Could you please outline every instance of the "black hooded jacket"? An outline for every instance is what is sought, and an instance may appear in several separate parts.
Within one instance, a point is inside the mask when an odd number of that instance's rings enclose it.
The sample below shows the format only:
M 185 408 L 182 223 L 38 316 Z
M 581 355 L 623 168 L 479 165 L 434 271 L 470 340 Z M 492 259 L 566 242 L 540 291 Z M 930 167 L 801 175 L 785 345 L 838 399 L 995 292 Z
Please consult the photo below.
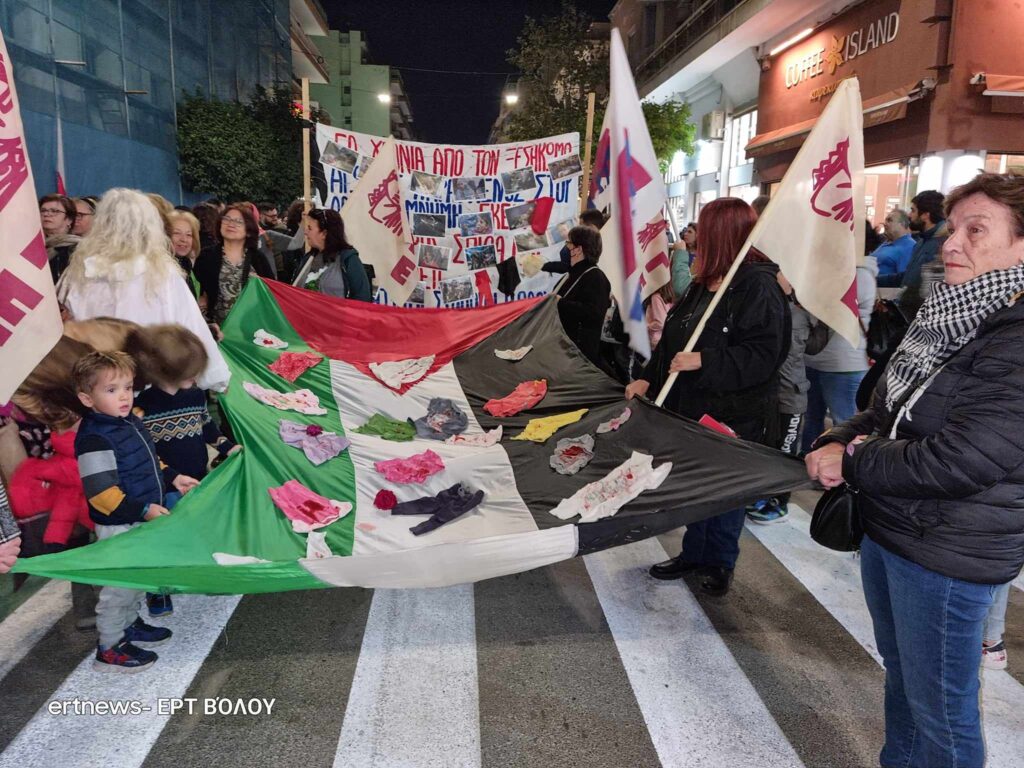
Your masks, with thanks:
M 664 404 L 666 408 L 692 419 L 698 419 L 706 413 L 733 428 L 745 440 L 762 440 L 769 416 L 774 413 L 779 369 L 787 357 L 791 339 L 791 317 L 787 300 L 777 281 L 778 266 L 771 263 L 748 263 L 740 266 L 698 340 L 694 350 L 701 353 L 700 370 L 680 373 Z M 702 284 L 692 282 L 685 295 L 671 309 L 666 319 L 662 336 L 642 377 L 652 383 L 647 395 L 654 400 L 668 376 L 671 359 L 682 350 L 713 296 Z
M 559 315 L 567 335 L 591 362 L 600 367 L 600 346 L 602 326 L 611 302 L 611 287 L 607 278 L 594 261 L 584 259 L 569 268 L 567 277 L 556 292 L 560 297 L 558 305 Z
M 1024 562 L 1024 301 L 992 313 L 982 324 L 976 337 L 952 358 L 899 421 L 895 438 L 872 436 L 844 454 L 843 477 L 859 492 L 859 503 L 867 536 L 893 553 L 945 576 L 981 584 L 1003 584 L 1017 577 Z M 835 442 L 849 444 L 857 435 L 871 435 L 887 426 L 891 415 L 885 405 L 885 376 L 876 387 L 871 407 L 821 436 L 815 446 Z

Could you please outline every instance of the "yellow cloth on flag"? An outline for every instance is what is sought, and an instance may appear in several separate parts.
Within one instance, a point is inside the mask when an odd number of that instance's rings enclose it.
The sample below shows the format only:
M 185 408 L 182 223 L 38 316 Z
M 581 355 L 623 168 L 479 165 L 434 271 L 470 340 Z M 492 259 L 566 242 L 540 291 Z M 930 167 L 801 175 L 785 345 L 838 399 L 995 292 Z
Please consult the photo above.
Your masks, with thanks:
M 587 413 L 588 409 L 583 409 L 575 411 L 541 418 L 531 419 L 524 430 L 512 440 L 529 440 L 539 443 L 543 443 L 559 429 L 564 426 L 577 422 Z

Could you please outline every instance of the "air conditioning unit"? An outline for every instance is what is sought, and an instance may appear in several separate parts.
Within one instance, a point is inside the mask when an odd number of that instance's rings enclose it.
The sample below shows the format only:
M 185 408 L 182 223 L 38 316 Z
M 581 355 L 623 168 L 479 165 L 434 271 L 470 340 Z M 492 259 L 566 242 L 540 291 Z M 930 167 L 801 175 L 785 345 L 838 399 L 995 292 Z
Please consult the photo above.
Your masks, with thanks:
M 701 125 L 701 138 L 708 140 L 720 140 L 724 139 L 725 125 L 725 112 L 721 110 L 714 110 L 703 115 Z

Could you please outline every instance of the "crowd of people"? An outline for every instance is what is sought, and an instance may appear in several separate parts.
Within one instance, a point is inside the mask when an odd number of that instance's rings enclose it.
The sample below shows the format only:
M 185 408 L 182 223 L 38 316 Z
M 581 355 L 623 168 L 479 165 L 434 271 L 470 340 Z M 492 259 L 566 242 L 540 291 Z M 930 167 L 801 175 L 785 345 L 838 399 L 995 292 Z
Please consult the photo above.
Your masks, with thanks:
M 600 268 L 602 213 L 589 210 L 568 233 L 560 259 L 544 269 L 565 275 L 555 289 L 563 328 L 588 362 L 622 381 L 625 398 L 654 397 L 675 374 L 663 406 L 689 419 L 713 418 L 739 437 L 805 457 L 809 475 L 827 489 L 845 483 L 856 490 L 865 533 L 861 547 L 864 590 L 886 669 L 884 765 L 980 765 L 984 755 L 978 707 L 978 666 L 1005 667 L 1004 621 L 1009 585 L 1024 564 L 1024 351 L 1024 177 L 984 173 L 949 194 L 921 191 L 908 210 L 888 211 L 882 236 L 869 223 L 855 281 L 862 338 L 854 345 L 809 314 L 776 264 L 752 248 L 728 284 L 723 283 L 767 200 L 716 199 L 681 232 L 671 254 L 671 280 L 646 300 L 652 356 L 644 361 L 628 352 L 608 279 Z M 178 499 L 203 481 L 211 447 L 219 460 L 240 449 L 210 415 L 230 376 L 218 346 L 222 327 L 251 275 L 293 283 L 339 297 L 370 301 L 373 277 L 348 241 L 338 212 L 291 205 L 282 223 L 276 205 L 207 201 L 189 210 L 134 190 L 112 189 L 98 199 L 46 195 L 39 210 L 67 335 L 4 413 L 23 422 L 24 457 L 44 458 L 54 451 L 48 431 L 30 423 L 75 425 L 74 449 L 94 536 L 102 540 L 169 513 Z M 679 555 L 649 569 L 657 580 L 696 576 L 698 589 L 720 597 L 730 592 L 744 520 L 770 525 L 788 520 L 788 499 L 768 498 L 686 527 Z M 157 655 L 144 647 L 167 640 L 171 630 L 146 624 L 138 613 L 143 594 L 104 586 L 93 612 L 88 593 L 74 604 L 79 627 L 98 630 L 97 667 L 130 671 L 152 665 Z M 885 355 L 869 360 L 868 345 L 882 312 L 903 318 L 902 332 Z M 9 519 L 7 495 L 0 499 L 0 572 L 18 557 L 21 532 Z M 4 465 L 15 509 L 36 478 Z M 37 551 L 53 552 L 90 539 L 42 534 Z M 148 613 L 159 617 L 173 611 L 169 596 L 148 595 Z M 690 352 L 682 351 L 718 292 L 724 292 Z

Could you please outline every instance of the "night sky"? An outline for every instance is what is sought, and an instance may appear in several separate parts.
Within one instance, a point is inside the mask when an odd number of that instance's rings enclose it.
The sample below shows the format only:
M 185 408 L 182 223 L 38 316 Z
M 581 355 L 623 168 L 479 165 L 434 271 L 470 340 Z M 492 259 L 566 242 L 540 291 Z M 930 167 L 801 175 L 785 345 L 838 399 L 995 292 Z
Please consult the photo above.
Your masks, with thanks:
M 557 15 L 561 5 L 557 0 L 448 0 L 442 3 L 419 0 L 321 0 L 333 29 L 363 31 L 367 33 L 370 62 L 400 67 L 414 116 L 413 129 L 418 140 L 434 143 L 483 144 L 498 113 L 505 79 L 504 75 L 480 76 L 417 72 L 405 68 L 513 73 L 505 52 L 514 46 L 526 16 Z M 615 0 L 576 0 L 576 6 L 598 21 L 606 21 Z

